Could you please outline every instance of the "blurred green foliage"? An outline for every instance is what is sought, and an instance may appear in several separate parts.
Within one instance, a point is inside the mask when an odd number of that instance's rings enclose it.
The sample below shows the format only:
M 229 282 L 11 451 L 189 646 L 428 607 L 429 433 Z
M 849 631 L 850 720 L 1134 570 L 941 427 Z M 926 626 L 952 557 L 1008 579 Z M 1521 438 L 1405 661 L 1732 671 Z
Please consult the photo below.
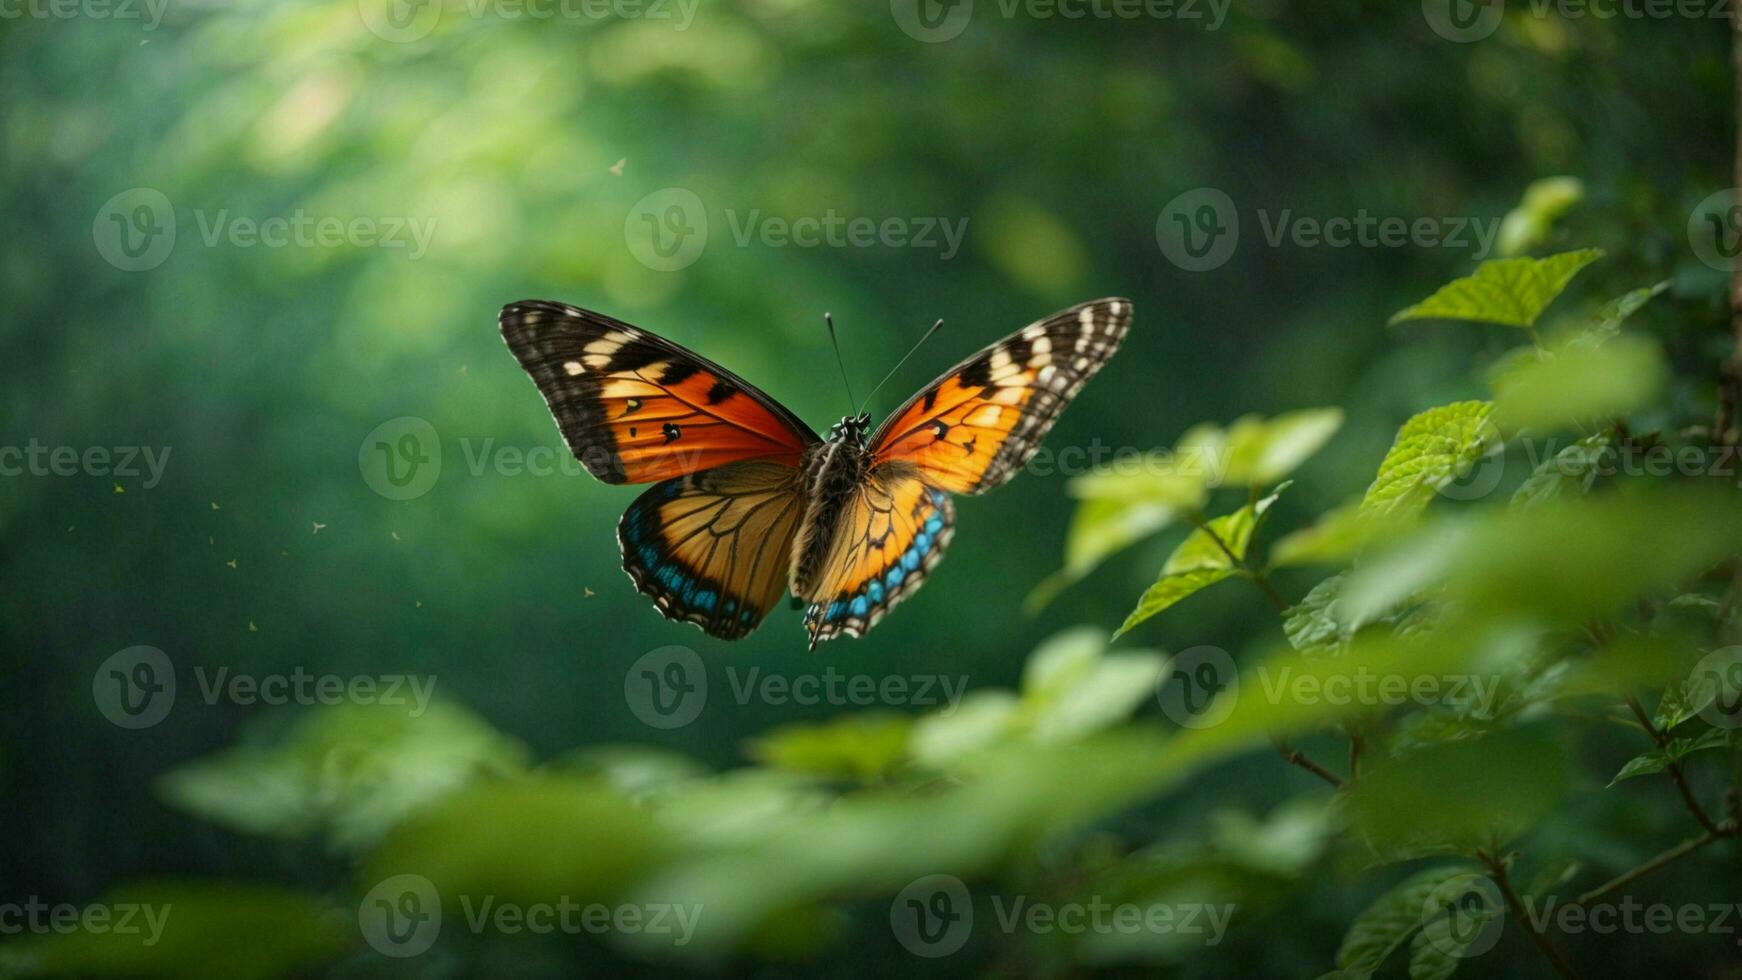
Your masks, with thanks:
M 1449 906 L 1470 879 L 1540 898 L 1590 891 L 1687 839 L 1713 837 L 1611 894 L 1670 904 L 1733 901 L 1738 742 L 1716 709 L 1736 683 L 1706 656 L 1739 643 L 1734 433 L 1719 430 L 1718 365 L 1732 353 L 1723 271 L 1698 259 L 1687 232 L 1695 205 L 1730 182 L 1734 97 L 1722 20 L 1615 21 L 1505 10 L 1492 37 L 1462 45 L 1436 35 L 1418 5 L 1268 1 L 1229 7 L 1226 24 L 1003 16 L 986 0 L 959 38 L 923 44 L 888 9 L 785 0 L 703 3 L 686 24 L 639 16 L 530 17 L 499 5 L 396 7 L 336 0 L 165 8 L 161 23 L 82 15 L 0 18 L 0 196 L 4 447 L 162 447 L 163 473 L 1 476 L 0 769 L 6 794 L 0 901 L 170 909 L 155 943 L 91 929 L 0 938 L 0 973 L 160 976 L 738 974 L 1155 971 L 1186 976 L 1543 975 L 1547 967 L 1504 901 Z M 836 313 L 855 380 L 869 382 L 936 316 L 950 325 L 871 407 L 885 411 L 954 358 L 1070 301 L 1130 295 L 1138 314 L 1128 345 L 1064 416 L 1048 448 L 1118 448 L 1127 466 L 1039 468 L 962 510 L 948 562 L 870 637 L 807 654 L 792 611 L 732 646 L 662 621 L 620 576 L 611 530 L 629 494 L 527 459 L 566 451 L 493 329 L 502 302 L 541 295 L 613 312 L 721 360 L 821 426 L 840 409 L 818 314 Z M 641 658 L 678 643 L 714 668 L 804 678 L 824 672 L 965 683 L 961 700 L 864 705 L 735 696 L 730 675 L 689 725 L 649 726 L 624 693 Z M 967 221 L 961 250 L 780 246 L 736 233 L 752 213 L 789 220 L 827 214 Z M 1493 222 L 1499 247 L 1309 247 L 1264 233 L 1283 214 L 1321 219 L 1364 214 Z M 1689 931 L 1640 937 L 1550 935 L 1585 972 L 1661 970 L 1726 977 L 1733 937 Z M 1235 910 L 1221 943 L 1178 929 L 1128 932 L 998 929 L 1011 895 L 1053 908 L 1084 903 Z M 433 677 L 435 698 L 412 709 L 345 702 L 275 705 L 210 688 L 218 669 L 238 676 Z M 1226 264 L 1190 273 L 1157 247 L 1167 202 L 1207 186 L 1235 201 L 1242 238 Z M 141 643 L 166 651 L 180 685 L 169 718 L 143 730 L 109 723 L 101 709 L 105 659 Z M 964 881 L 982 924 L 952 957 L 913 956 L 894 923 L 913 884 L 939 874 Z M 667 186 L 695 193 L 711 228 L 700 260 L 669 272 L 638 259 L 629 232 L 638 202 Z M 369 433 L 403 416 L 426 422 L 442 455 L 439 479 L 409 500 L 370 487 Z M 178 224 L 174 250 L 140 272 L 104 252 L 111 201 L 137 187 L 162 193 Z M 701 911 L 681 933 L 623 926 L 538 936 L 492 915 L 563 903 Z M 405 245 L 249 243 L 234 223 L 301 216 L 405 225 Z M 1188 725 L 1155 701 L 1208 645 L 1228 659 L 1214 724 Z M 408 897 L 404 875 L 434 883 L 441 933 L 404 960 L 371 924 Z M 1332 698 L 1381 676 L 1433 696 Z

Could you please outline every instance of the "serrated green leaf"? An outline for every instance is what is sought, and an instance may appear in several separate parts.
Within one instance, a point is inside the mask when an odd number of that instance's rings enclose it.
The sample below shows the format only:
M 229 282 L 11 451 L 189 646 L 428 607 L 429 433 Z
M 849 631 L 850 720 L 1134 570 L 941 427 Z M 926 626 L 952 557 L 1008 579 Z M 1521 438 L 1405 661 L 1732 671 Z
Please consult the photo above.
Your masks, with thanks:
M 1356 971 L 1363 975 L 1371 975 L 1399 948 L 1424 926 L 1423 909 L 1435 890 L 1451 879 L 1470 872 L 1463 866 L 1441 866 L 1418 872 L 1383 895 L 1359 914 L 1347 931 L 1336 957 L 1337 964 L 1343 971 Z
M 1284 484 L 1267 496 L 1232 513 L 1213 519 L 1187 537 L 1166 561 L 1156 582 L 1149 587 L 1113 637 L 1119 637 L 1134 627 L 1193 594 L 1239 573 L 1237 562 L 1243 561 L 1255 532 L 1261 525 L 1266 513 L 1288 484 Z
M 1629 761 L 1607 785 L 1611 787 L 1623 780 L 1661 772 L 1668 766 L 1669 760 L 1667 756 L 1662 750 L 1654 749 Z
M 1482 263 L 1473 275 L 1450 282 L 1427 299 L 1396 314 L 1389 321 L 1393 324 L 1413 320 L 1438 319 L 1483 322 L 1523 328 L 1532 328 L 1538 318 L 1580 270 L 1602 256 L 1601 250 L 1585 249 L 1540 259 L 1516 258 L 1493 260 Z
M 1567 495 L 1584 494 L 1593 483 L 1613 442 L 1611 434 L 1605 431 L 1587 436 L 1559 451 L 1539 465 L 1514 493 L 1510 502 L 1512 507 L 1527 508 L 1539 506 Z
M 1334 652 L 1347 636 L 1332 611 L 1344 579 L 1340 574 L 1326 579 L 1317 584 L 1297 603 L 1284 612 L 1284 631 L 1290 643 L 1297 651 L 1322 654 Z
M 1492 379 L 1495 395 L 1494 421 L 1506 430 L 1566 428 L 1588 420 L 1620 417 L 1653 403 L 1670 373 L 1657 343 L 1649 337 L 1631 334 L 1619 336 L 1600 346 L 1564 348 L 1557 352 L 1516 359 Z
M 1497 442 L 1498 434 L 1489 420 L 1494 406 L 1487 402 L 1472 401 L 1449 404 L 1422 412 L 1404 423 L 1361 502 L 1361 509 L 1408 518 L 1425 509 L 1436 490 L 1461 476 Z

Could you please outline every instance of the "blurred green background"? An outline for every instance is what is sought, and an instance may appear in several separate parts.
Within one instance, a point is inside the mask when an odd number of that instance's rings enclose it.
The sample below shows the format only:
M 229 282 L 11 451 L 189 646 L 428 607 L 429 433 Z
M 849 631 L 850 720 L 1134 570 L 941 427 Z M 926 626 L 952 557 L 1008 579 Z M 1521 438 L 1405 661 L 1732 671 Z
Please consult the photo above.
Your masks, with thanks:
M 1126 346 L 1064 416 L 1047 445 L 1165 448 L 1193 423 L 1339 404 L 1348 421 L 1276 509 L 1290 527 L 1362 490 L 1403 418 L 1482 389 L 1474 362 L 1511 344 L 1489 332 L 1384 327 L 1387 316 L 1490 256 L 1476 246 L 1335 247 L 1265 240 L 1280 215 L 1501 220 L 1535 179 L 1565 175 L 1582 180 L 1585 200 L 1533 245 L 1605 247 L 1604 295 L 1670 277 L 1669 301 L 1640 315 L 1711 325 L 1669 339 L 1672 358 L 1713 361 L 1724 352 L 1723 275 L 1697 262 L 1684 231 L 1694 205 L 1731 181 L 1732 81 L 1723 19 L 1567 19 L 1510 9 L 1490 36 L 1458 43 L 1434 31 L 1433 4 L 1252 0 L 1194 18 L 1050 18 L 980 0 L 959 34 L 924 42 L 902 27 L 910 4 L 701 0 L 695 8 L 529 16 L 513 5 L 168 1 L 160 13 L 9 16 L 0 22 L 1 444 L 151 448 L 169 454 L 162 474 L 0 477 L 0 772 L 6 791 L 0 894 L 81 903 L 134 879 L 189 874 L 329 891 L 349 875 L 346 857 L 290 840 L 243 835 L 165 803 L 161 776 L 191 759 L 282 733 L 302 711 L 199 698 L 195 668 L 250 674 L 420 675 L 539 761 L 597 744 L 646 743 L 722 768 L 742 764 L 744 739 L 783 724 L 834 717 L 837 706 L 735 702 L 719 671 L 700 717 L 676 730 L 650 729 L 625 703 L 624 674 L 648 651 L 679 643 L 712 665 L 784 675 L 965 676 L 972 688 L 1013 687 L 1038 640 L 1072 625 L 1117 626 L 1183 532 L 1176 529 L 1119 556 L 1031 618 L 1021 602 L 1059 563 L 1070 510 L 1063 473 L 1032 473 L 959 507 L 958 535 L 930 582 L 866 638 L 805 651 L 799 612 L 780 607 L 754 636 L 729 646 L 661 618 L 620 572 L 613 525 L 635 494 L 569 471 L 537 476 L 473 462 L 480 452 L 563 448 L 540 398 L 499 341 L 494 316 L 503 302 L 540 296 L 598 309 L 651 329 L 729 366 L 824 431 L 845 405 L 820 315 L 833 311 L 855 387 L 864 392 L 935 317 L 947 325 L 874 401 L 877 416 L 958 358 L 1048 312 L 1097 295 L 1130 296 L 1138 312 Z M 1345 923 L 1374 893 L 1329 886 L 1299 893 L 1249 941 L 1192 960 L 1194 976 L 1325 969 Z M 1147 828 L 1192 828 L 1227 803 L 1262 811 L 1312 783 L 1305 774 L 1256 756 L 1225 766 L 1127 817 Z M 170 716 L 142 731 L 109 724 L 92 700 L 93 675 L 111 654 L 141 644 L 165 651 L 181 686 Z M 803 247 L 734 234 L 752 216 L 792 218 L 966 222 L 959 252 L 892 244 Z M 1277 638 L 1243 589 L 1206 593 L 1134 637 L 1149 648 L 1245 647 Z M 1157 240 L 1170 201 L 1206 186 L 1227 193 L 1239 217 L 1239 244 L 1224 264 L 1198 273 L 1171 262 Z M 440 450 L 440 478 L 412 499 L 390 499 L 366 480 L 373 429 L 406 416 L 427 421 Z M 699 256 L 668 272 L 636 242 L 648 196 L 672 187 L 693 192 L 709 227 Z M 573 953 L 520 945 L 476 959 L 412 961 L 433 975 L 647 968 L 595 944 Z M 297 215 L 376 230 L 275 247 L 215 229 Z M 174 248 L 139 260 L 116 236 L 156 234 L 162 215 L 157 192 L 175 221 Z M 915 965 L 884 934 L 861 947 L 866 974 Z M 353 976 L 398 969 L 365 949 L 333 969 Z M 1290 596 L 1312 581 L 1281 576 Z

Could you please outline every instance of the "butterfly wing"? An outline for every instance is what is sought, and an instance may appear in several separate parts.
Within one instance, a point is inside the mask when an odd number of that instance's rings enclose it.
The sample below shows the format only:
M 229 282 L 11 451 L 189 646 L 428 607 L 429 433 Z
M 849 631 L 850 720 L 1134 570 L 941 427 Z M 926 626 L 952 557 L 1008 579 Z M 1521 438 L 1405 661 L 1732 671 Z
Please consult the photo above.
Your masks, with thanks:
M 891 414 L 870 440 L 874 466 L 901 461 L 914 466 L 922 480 L 934 487 L 954 493 L 978 494 L 1003 483 L 1026 463 L 1065 406 L 1117 350 L 1129 327 L 1133 305 L 1123 298 L 1106 298 L 1077 305 L 1040 320 L 993 344 L 956 366 Z
M 1118 348 L 1127 331 L 1133 310 L 1128 299 L 1108 298 L 1077 305 L 1036 322 L 963 361 L 892 414 L 870 439 L 868 473 L 844 504 L 805 617 L 812 645 L 842 634 L 860 637 L 896 604 L 919 587 L 954 533 L 950 493 L 981 493 L 1006 481 L 1028 460 L 1067 403 Z
M 500 328 L 507 345 L 542 393 L 570 450 L 596 478 L 608 483 L 643 483 L 665 480 L 744 460 L 762 459 L 797 467 L 807 446 L 820 441 L 810 429 L 772 398 L 718 365 L 670 341 L 602 314 L 560 303 L 534 300 L 508 304 L 500 314 Z
M 923 482 L 913 467 L 899 463 L 873 469 L 846 499 L 805 616 L 811 646 L 839 635 L 862 636 L 897 603 L 915 591 L 941 556 L 953 533 L 954 513 L 948 494 Z
M 621 518 L 618 530 L 624 565 L 639 590 L 649 595 L 666 618 L 694 623 L 711 636 L 736 640 L 752 632 L 785 591 L 791 544 L 805 509 L 801 473 L 793 467 L 765 461 L 746 461 L 660 482 L 639 496 Z

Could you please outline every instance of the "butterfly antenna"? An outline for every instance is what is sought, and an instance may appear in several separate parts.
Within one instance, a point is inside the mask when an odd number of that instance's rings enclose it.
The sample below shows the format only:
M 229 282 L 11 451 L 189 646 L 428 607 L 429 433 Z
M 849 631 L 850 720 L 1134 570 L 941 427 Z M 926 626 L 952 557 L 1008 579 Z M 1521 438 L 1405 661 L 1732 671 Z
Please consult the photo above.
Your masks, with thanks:
M 847 373 L 845 367 L 831 313 L 825 312 L 824 317 L 837 359 L 837 363 L 842 375 L 845 388 L 849 398 L 850 410 L 855 403 Z
M 899 369 L 916 351 L 942 327 L 944 321 L 940 318 L 932 326 L 908 352 L 872 390 L 865 400 L 860 404 L 861 410 L 864 405 L 869 403 L 870 399 Z

